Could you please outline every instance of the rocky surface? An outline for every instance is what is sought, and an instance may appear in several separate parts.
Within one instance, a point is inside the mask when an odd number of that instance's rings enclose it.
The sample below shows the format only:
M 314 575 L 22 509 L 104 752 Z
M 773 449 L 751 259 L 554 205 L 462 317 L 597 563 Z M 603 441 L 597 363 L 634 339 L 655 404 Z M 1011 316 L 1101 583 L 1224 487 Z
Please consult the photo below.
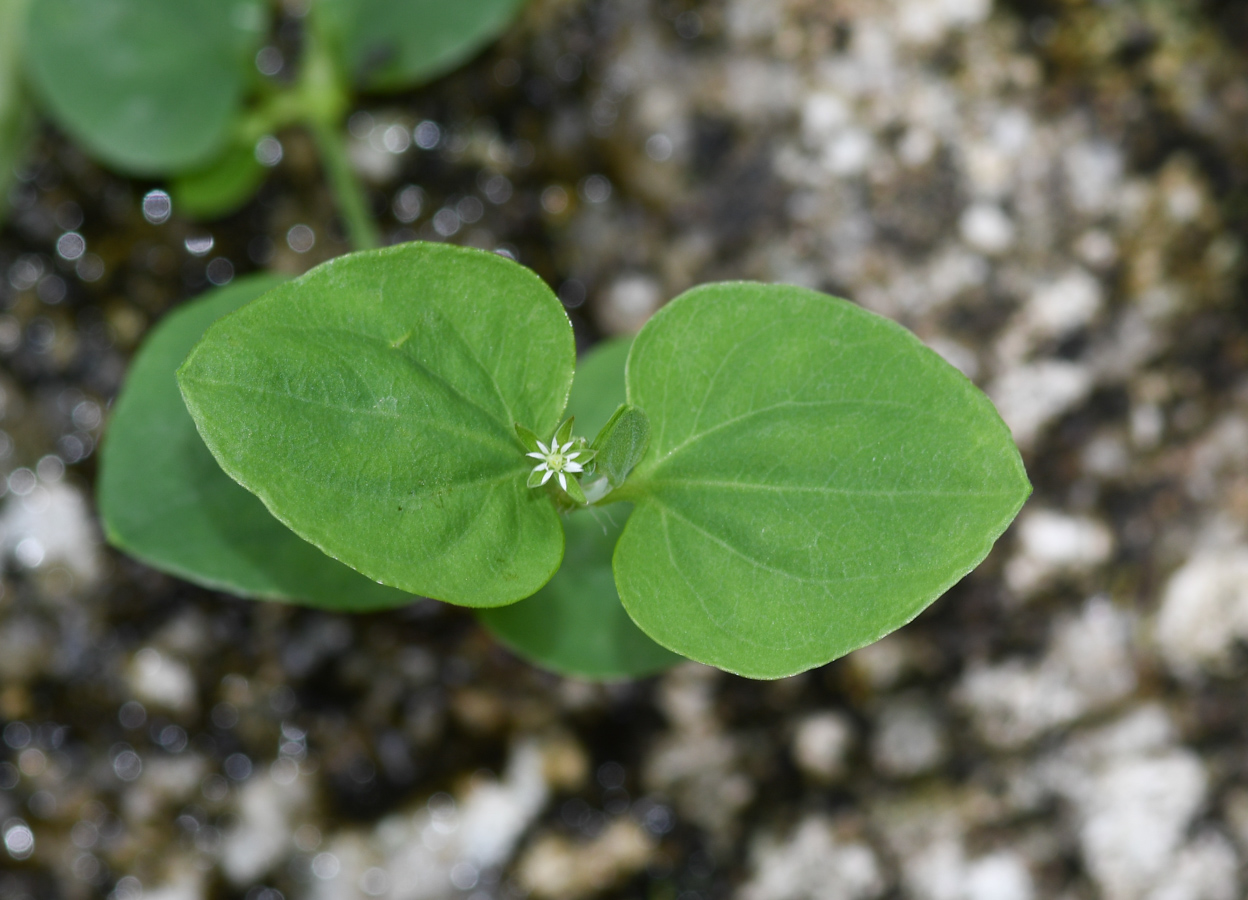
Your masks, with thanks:
M 759 684 L 691 664 L 642 683 L 591 686 L 535 671 L 492 643 L 465 613 L 429 602 L 395 613 L 352 618 L 230 599 L 159 574 L 106 548 L 91 507 L 94 452 L 129 357 L 149 323 L 206 287 L 263 267 L 295 272 L 347 249 L 305 138 L 291 132 L 263 149 L 275 171 L 258 200 L 225 221 L 198 225 L 162 209 L 154 184 L 127 182 L 99 169 L 50 130 L 14 188 L 0 246 L 0 738 L 0 898 L 522 900 L 644 896 L 662 900 L 1034 900 L 1231 900 L 1243 892 L 1248 826 L 1243 640 L 1248 637 L 1248 336 L 1243 239 L 1248 207 L 1248 19 L 1239 3 L 940 0 L 771 0 L 538 2 L 510 36 L 464 70 L 412 96 L 370 99 L 352 119 L 353 150 L 390 240 L 448 239 L 512 253 L 555 285 L 583 341 L 636 328 L 664 301 L 699 281 L 739 277 L 794 282 L 841 294 L 904 323 L 990 393 L 1021 444 L 1037 493 L 988 561 L 904 631 L 818 671 Z M 294 3 L 273 44 L 288 55 L 300 28 Z

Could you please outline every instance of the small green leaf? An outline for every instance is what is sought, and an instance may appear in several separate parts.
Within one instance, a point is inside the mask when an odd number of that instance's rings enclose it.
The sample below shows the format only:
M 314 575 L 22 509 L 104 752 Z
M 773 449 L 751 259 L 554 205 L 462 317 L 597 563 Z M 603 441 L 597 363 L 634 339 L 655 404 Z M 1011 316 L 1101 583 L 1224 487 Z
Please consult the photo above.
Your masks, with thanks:
M 182 174 L 171 181 L 170 190 L 175 210 L 196 219 L 210 219 L 222 217 L 236 211 L 250 199 L 264 182 L 267 171 L 256 159 L 254 148 L 248 145 L 239 145 L 233 147 L 207 167 Z
M 555 445 L 562 446 L 571 440 L 575 417 L 568 417 L 556 430 L 553 439 Z
M 586 505 L 586 498 L 579 483 L 573 475 L 566 475 L 566 485 L 565 492 L 573 501 L 582 506 Z
M 563 519 L 567 544 L 563 564 L 552 580 L 534 596 L 511 606 L 476 612 L 487 629 L 525 659 L 562 674 L 602 680 L 645 676 L 669 667 L 683 659 L 651 641 L 629 618 L 619 601 L 611 568 L 612 552 L 631 508 L 629 504 L 619 503 L 605 509 L 576 510 Z M 632 339 L 619 339 L 597 345 L 579 362 L 567 408 L 585 426 L 593 428 L 605 422 L 624 397 L 624 366 Z
M 595 438 L 593 445 L 597 454 L 597 472 L 607 478 L 610 488 L 617 488 L 623 484 L 628 475 L 642 458 L 648 445 L 650 433 L 649 418 L 642 409 L 624 404 L 616 412 Z
M 653 432 L 650 449 L 619 494 L 637 504 L 614 554 L 614 569 L 622 601 L 634 620 L 656 641 L 691 658 L 751 677 L 780 678 L 825 663 L 903 626 L 980 562 L 1026 500 L 1031 488 L 1008 430 L 984 394 L 905 329 L 844 301 L 799 287 L 734 283 L 699 287 L 672 301 L 640 331 L 628 359 L 628 401 L 649 413 Z
M 539 440 L 536 434 L 529 429 L 516 422 L 515 427 L 516 433 L 527 452 L 540 452 Z
M 239 308 L 283 281 L 275 276 L 253 276 L 213 292 L 174 311 L 155 328 L 132 363 L 124 388 L 113 409 L 101 455 L 97 499 L 109 542 L 154 567 L 199 584 L 248 597 L 297 601 L 328 609 L 360 611 L 405 605 L 415 598 L 370 581 L 304 541 L 271 516 L 260 501 L 223 473 L 201 440 L 179 392 L 174 372 L 211 322 Z
M 445 0 L 317 0 L 312 13 L 326 19 L 326 31 L 339 37 L 339 54 L 354 83 L 369 90 L 402 90 L 439 76 L 465 62 L 506 28 L 525 0 L 472 0 L 468 2 L 449 2 Z
M 134 174 L 157 174 L 205 165 L 224 147 L 249 81 L 252 57 L 267 29 L 267 4 L 260 0 L 34 0 L 28 17 L 26 66 L 32 81 L 58 123 L 104 161 Z
M 566 403 L 575 355 L 571 326 L 557 298 L 534 273 L 496 254 L 441 244 L 415 243 L 340 257 L 273 291 L 210 328 L 178 373 L 184 396 L 204 440 L 225 471 L 259 496 L 274 515 L 307 540 L 371 578 L 399 589 L 466 606 L 498 606 L 527 597 L 547 582 L 560 563 L 563 541 L 559 518 L 549 496 L 525 485 L 532 464 L 519 447 L 513 424 L 526 421 L 540 433 L 553 433 Z

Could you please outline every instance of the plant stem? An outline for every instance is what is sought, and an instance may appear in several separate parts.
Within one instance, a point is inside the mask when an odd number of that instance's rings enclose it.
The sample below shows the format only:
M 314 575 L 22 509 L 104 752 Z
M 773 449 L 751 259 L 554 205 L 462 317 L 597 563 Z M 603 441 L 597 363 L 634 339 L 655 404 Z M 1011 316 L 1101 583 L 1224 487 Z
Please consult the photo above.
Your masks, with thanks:
M 334 129 L 314 120 L 307 123 L 314 136 L 323 160 L 327 177 L 345 223 L 351 242 L 357 250 L 376 248 L 381 245 L 380 234 L 373 220 L 365 191 L 350 166 L 343 137 Z

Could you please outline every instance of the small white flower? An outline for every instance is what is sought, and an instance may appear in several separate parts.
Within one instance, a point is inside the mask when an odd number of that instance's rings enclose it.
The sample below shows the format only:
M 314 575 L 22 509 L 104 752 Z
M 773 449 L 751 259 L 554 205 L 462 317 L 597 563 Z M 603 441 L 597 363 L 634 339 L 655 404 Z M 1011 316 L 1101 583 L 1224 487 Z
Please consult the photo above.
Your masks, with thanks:
M 529 452 L 526 456 L 540 460 L 540 464 L 534 467 L 533 473 L 544 473 L 540 484 L 545 485 L 553 475 L 558 478 L 561 489 L 567 490 L 566 474 L 581 473 L 584 467 L 575 460 L 582 455 L 583 451 L 568 452 L 573 445 L 573 440 L 560 446 L 553 438 L 548 446 L 537 440 L 537 444 L 541 452 Z

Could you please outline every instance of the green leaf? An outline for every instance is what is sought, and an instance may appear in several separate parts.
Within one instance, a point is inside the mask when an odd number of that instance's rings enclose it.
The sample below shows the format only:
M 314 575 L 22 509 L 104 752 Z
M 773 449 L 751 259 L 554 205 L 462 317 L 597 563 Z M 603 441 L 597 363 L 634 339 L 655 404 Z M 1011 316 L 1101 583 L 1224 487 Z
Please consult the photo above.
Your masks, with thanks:
M 402 90 L 434 78 L 457 67 L 502 33 L 522 6 L 525 0 L 471 0 L 467 2 L 448 2 L 444 0 L 317 0 L 312 12 L 326 21 L 326 31 L 339 39 L 339 54 L 353 82 L 369 90 Z
M 650 433 L 649 419 L 645 412 L 638 408 L 624 404 L 616 412 L 595 438 L 593 445 L 597 454 L 596 460 L 597 472 L 606 478 L 611 488 L 617 488 L 623 484 L 628 475 L 642 458 L 648 445 Z
M 237 144 L 207 167 L 182 174 L 171 181 L 170 190 L 174 208 L 184 214 L 196 219 L 215 219 L 229 214 L 240 208 L 254 195 L 266 178 L 266 169 L 256 160 L 254 146 Z
M 150 335 L 131 366 L 124 389 L 115 404 L 102 450 L 98 483 L 98 504 L 110 543 L 154 567 L 208 587 L 250 597 L 298 601 L 329 609 L 359 611 L 404 605 L 414 598 L 374 583 L 305 542 L 271 516 L 260 501 L 223 473 L 201 440 L 179 392 L 174 372 L 211 323 L 282 282 L 277 276 L 254 276 L 214 291 L 170 314 Z
M 613 556 L 617 585 L 629 615 L 657 642 L 699 661 L 755 678 L 776 678 L 818 666 L 881 637 L 909 621 L 981 561 L 1028 497 L 1031 488 L 1010 434 L 986 396 L 904 328 L 839 299 L 798 287 L 732 283 L 699 287 L 677 298 L 650 320 L 635 340 L 628 362 L 628 401 L 649 413 L 653 434 L 649 451 L 619 494 L 637 504 Z
M 549 580 L 562 556 L 564 535 L 549 496 L 525 486 L 531 463 L 513 429 L 518 421 L 550 434 L 561 419 L 572 377 L 575 351 L 571 326 L 557 298 L 534 273 L 496 254 L 441 244 L 415 243 L 340 257 L 273 291 L 211 327 L 178 373 L 183 395 L 209 448 L 225 471 L 262 499 L 273 514 L 307 540 L 371 578 L 399 589 L 466 606 L 498 606 L 529 596 Z
M 481 623 L 497 638 L 523 658 L 558 673 L 597 680 L 611 680 L 648 675 L 680 662 L 681 658 L 651 641 L 632 621 L 618 600 L 611 568 L 611 555 L 630 509 L 629 504 L 617 504 L 605 509 L 594 508 L 576 511 L 563 519 L 567 542 L 563 565 L 548 585 L 531 598 L 509 606 L 476 612 Z
M 24 19 L 28 0 L 0 0 L 0 223 L 4 220 L 8 211 L 7 197 L 9 186 L 26 151 L 32 130 L 33 119 L 25 93 L 20 85 L 21 41 L 22 30 L 20 24 Z
M 532 597 L 510 606 L 476 612 L 481 622 L 495 636 L 522 657 L 561 674 L 600 680 L 641 677 L 678 663 L 682 658 L 652 642 L 630 619 L 620 603 L 611 569 L 611 556 L 631 507 L 622 502 L 605 509 L 579 510 L 564 518 L 567 545 L 562 566 L 549 584 Z M 624 369 L 631 338 L 608 341 L 593 348 L 578 365 L 567 409 L 585 426 L 596 429 L 624 398 Z
M 251 75 L 252 57 L 267 29 L 268 5 L 260 0 L 38 0 L 31 5 L 27 31 L 27 71 L 52 115 L 62 127 L 107 163 L 136 174 L 156 174 L 204 166 L 225 146 Z

